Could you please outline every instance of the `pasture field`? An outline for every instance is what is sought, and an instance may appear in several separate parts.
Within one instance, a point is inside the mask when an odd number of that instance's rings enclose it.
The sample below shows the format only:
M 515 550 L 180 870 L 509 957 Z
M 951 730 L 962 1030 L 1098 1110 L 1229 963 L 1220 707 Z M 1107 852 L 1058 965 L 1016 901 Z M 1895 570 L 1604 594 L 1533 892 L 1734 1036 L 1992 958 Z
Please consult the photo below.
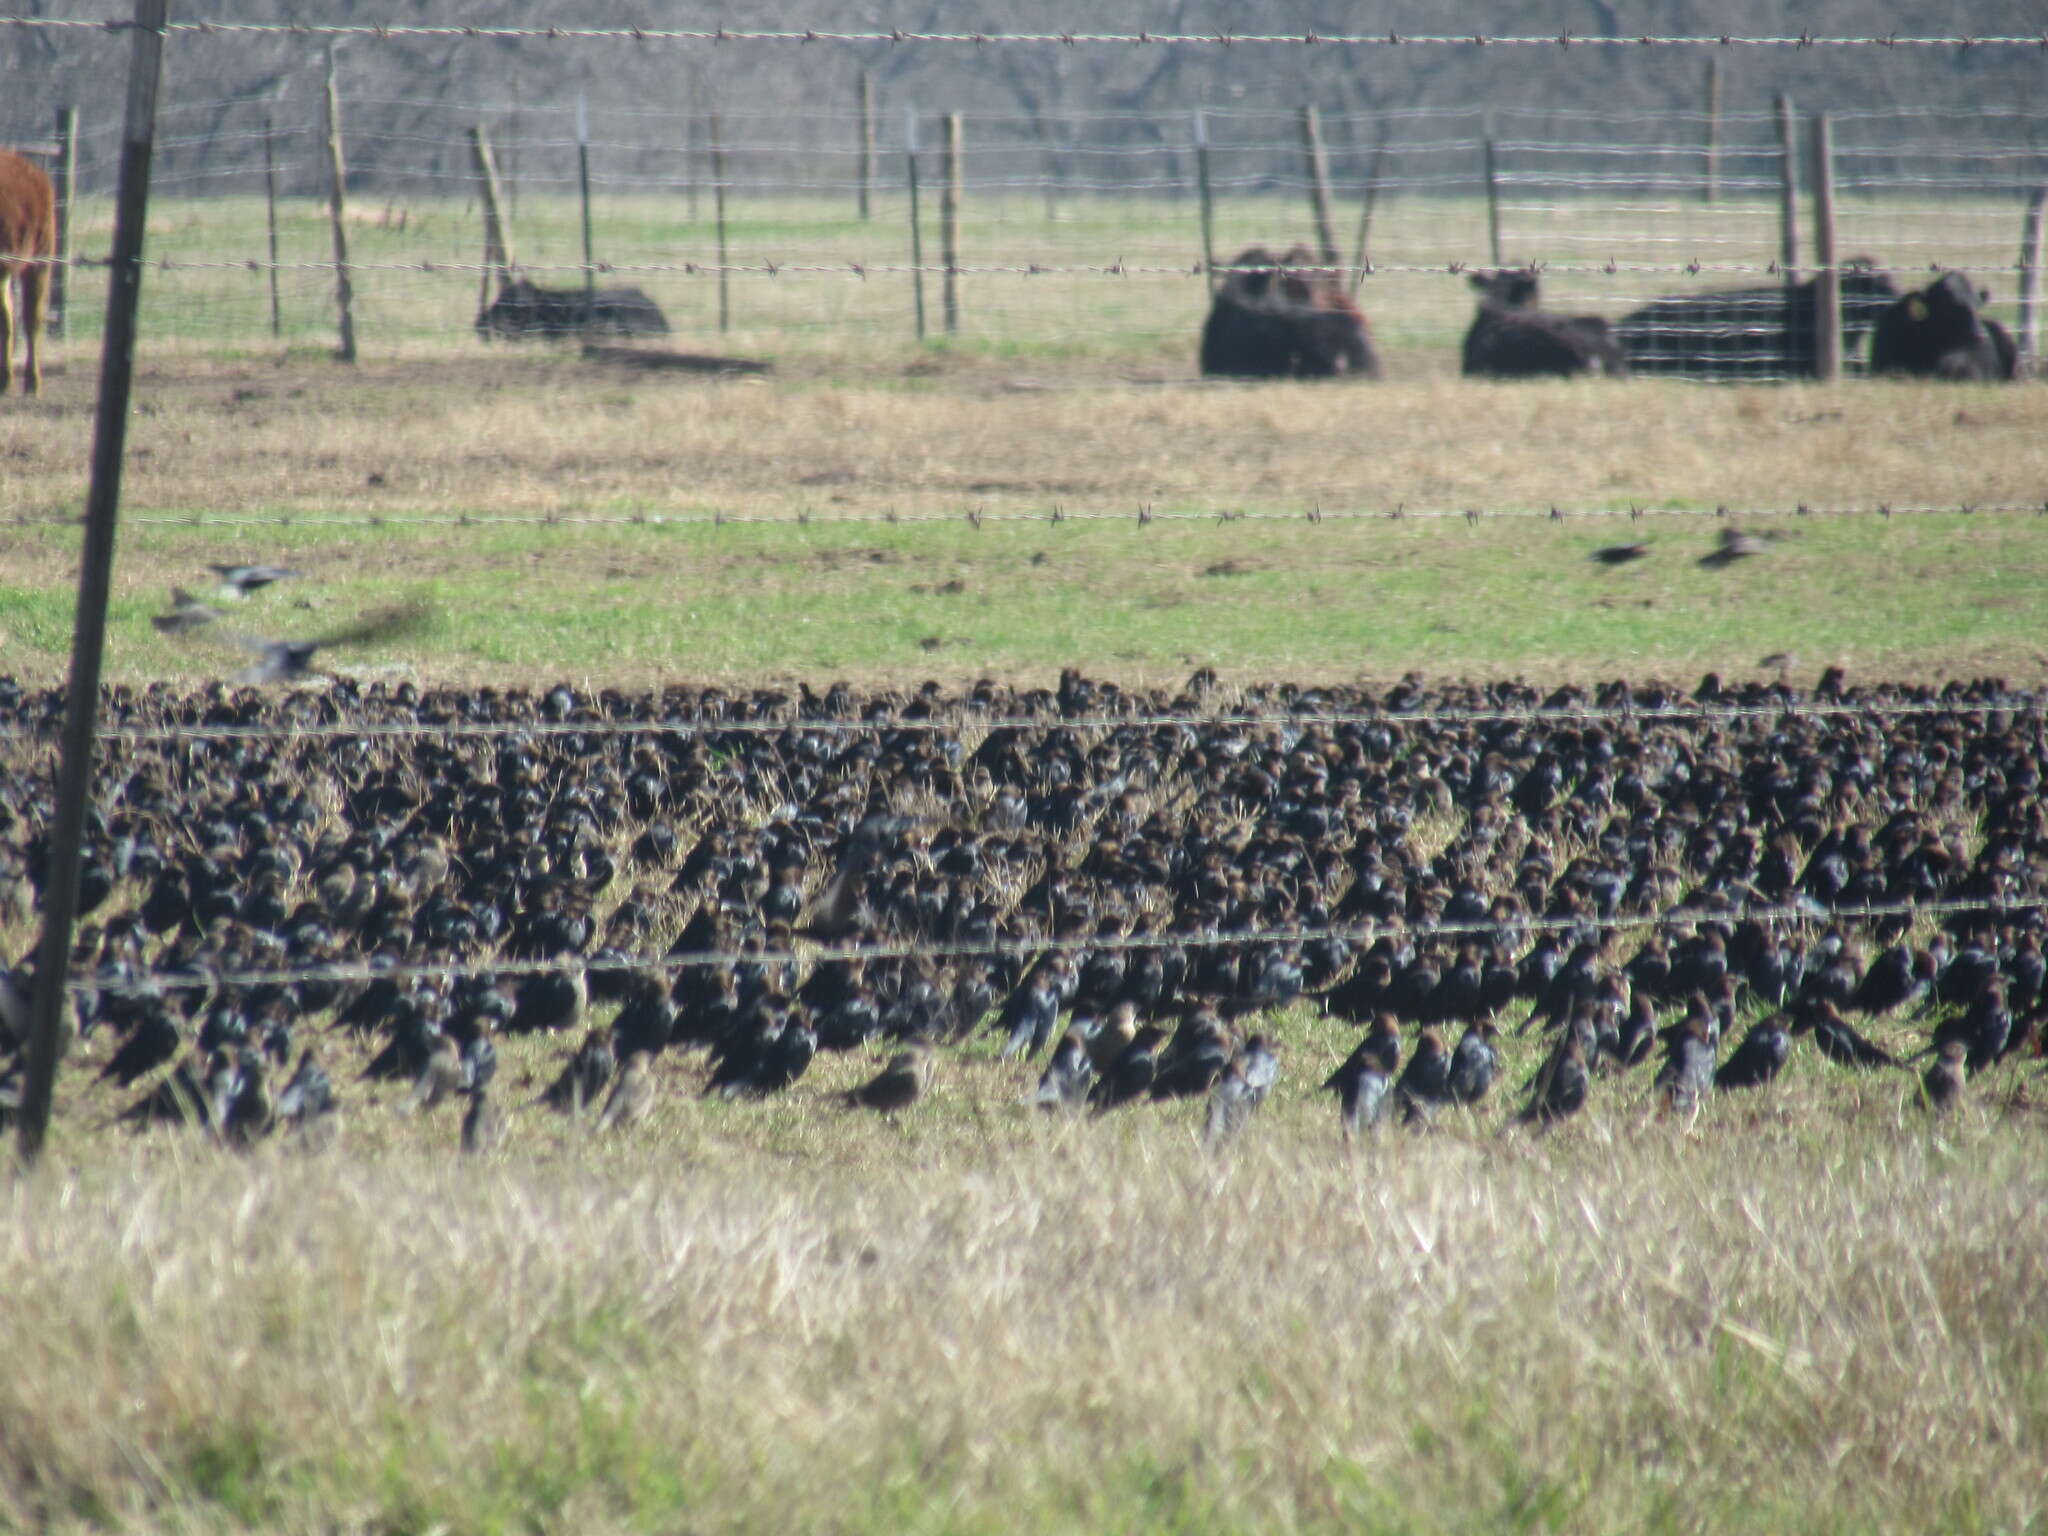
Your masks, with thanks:
M 846 1112 L 835 1099 L 877 1060 L 827 1057 L 790 1093 L 763 1105 L 700 1101 L 701 1064 L 664 1058 L 654 1114 L 610 1139 L 527 1109 L 494 1156 L 458 1161 L 450 1112 L 404 1120 L 337 1041 L 340 1136 L 321 1153 L 272 1142 L 241 1158 L 175 1132 L 117 1133 L 98 1039 L 67 1070 L 47 1165 L 0 1190 L 0 1531 L 991 1531 L 2042 1530 L 2037 1448 L 2048 1433 L 2043 1085 L 2029 1063 L 1976 1085 L 1958 1116 L 1931 1124 L 1905 1076 L 1824 1072 L 1804 1046 L 1771 1091 L 1714 1098 L 1691 1127 L 1654 1114 L 1640 1074 L 1551 1136 L 1501 1130 L 1537 1045 L 1510 1038 L 1502 1093 L 1482 1115 L 1346 1148 L 1320 1083 L 1351 1040 L 1300 1006 L 1265 1020 L 1285 1059 L 1275 1097 L 1231 1146 L 1206 1149 L 1196 1105 L 1053 1125 L 1020 1101 L 1032 1078 L 981 1040 L 943 1055 L 936 1092 L 893 1122 Z M 1050 678 L 1061 665 L 1147 682 L 1214 665 L 1230 680 L 1734 674 L 2048 678 L 2048 520 L 2028 512 L 1923 515 L 1910 507 L 2037 505 L 2048 495 L 2048 389 L 1871 384 L 1714 389 L 1666 383 L 1470 385 L 1453 376 L 1463 285 L 1417 273 L 1367 289 L 1391 379 L 1361 386 L 1202 386 L 1192 381 L 1197 282 L 1037 276 L 969 285 L 967 335 L 924 349 L 909 340 L 904 280 L 735 279 L 736 329 L 716 335 L 706 278 L 648 278 L 688 346 L 774 357 L 767 380 L 659 379 L 469 337 L 475 274 L 393 275 L 365 288 L 360 367 L 326 360 L 325 274 L 293 273 L 287 337 L 273 344 L 256 274 L 163 273 L 137 393 L 108 664 L 118 682 L 223 677 L 243 663 L 233 646 L 165 640 L 148 625 L 173 583 L 202 590 L 208 561 L 275 559 L 304 572 L 229 614 L 248 633 L 316 635 L 396 598 L 432 605 L 426 633 L 334 659 L 369 676 L 501 684 Z M 38 400 L 0 405 L 0 673 L 51 683 L 63 671 L 93 384 L 88 313 Z M 897 260 L 901 226 L 753 210 L 735 253 Z M 1054 226 L 1016 206 L 993 245 L 1028 262 L 1091 259 L 1131 231 L 1131 213 L 1074 203 Z M 360 212 L 358 260 L 474 259 L 473 211 Z M 1390 204 L 1379 259 L 1453 260 L 1480 247 L 1477 205 Z M 152 256 L 257 251 L 262 210 L 163 204 Z M 706 232 L 619 207 L 601 220 L 606 259 L 703 260 Z M 1896 515 L 1736 517 L 1773 540 L 1728 571 L 1698 567 L 1722 523 L 1702 510 L 1879 505 Z M 558 1042 L 506 1043 L 502 1103 L 531 1098 L 558 1068 Z M 528 260 L 570 260 L 567 209 L 532 206 L 519 228 Z M 1231 209 L 1224 250 L 1303 222 L 1278 205 Z M 1558 289 L 1586 308 L 1677 285 L 1626 276 Z M 1188 258 L 1193 211 L 1124 258 Z M 2003 203 L 1950 261 L 2012 244 Z M 1590 563 L 1595 546 L 1645 538 L 1651 558 L 1617 571 Z M 323 260 L 324 227 L 299 210 L 287 259 Z M 1395 505 L 1486 517 L 1309 519 Z M 1572 258 L 1603 226 L 1579 222 L 1539 254 Z

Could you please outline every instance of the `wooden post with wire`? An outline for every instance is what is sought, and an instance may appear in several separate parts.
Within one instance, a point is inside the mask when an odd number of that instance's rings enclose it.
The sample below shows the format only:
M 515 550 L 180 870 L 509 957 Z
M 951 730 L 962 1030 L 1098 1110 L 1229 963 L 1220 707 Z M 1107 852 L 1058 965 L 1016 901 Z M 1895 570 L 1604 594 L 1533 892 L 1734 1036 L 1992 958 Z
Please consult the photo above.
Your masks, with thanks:
M 18 1151 L 24 1166 L 37 1162 L 47 1136 L 57 1071 L 64 1048 L 71 952 L 81 883 L 85 829 L 92 793 L 99 695 L 127 425 L 130 415 L 151 162 L 169 0 L 136 0 L 98 395 L 54 815 L 50 824 L 42 927 L 30 1013 L 26 1076 L 19 1113 Z
M 960 320 L 959 287 L 960 250 L 959 224 L 964 192 L 964 164 L 961 114 L 954 112 L 946 115 L 943 148 L 941 203 L 944 326 L 948 335 L 957 334 Z
M 1388 150 L 1389 125 L 1382 119 L 1362 194 L 1360 215 L 1352 261 L 1351 286 L 1354 292 L 1360 288 L 1370 262 L 1370 232 Z
M 1341 256 L 1335 238 L 1327 160 L 1320 132 L 1319 115 L 1313 103 L 1299 108 L 1299 125 L 1311 211 L 1317 242 L 1319 259 L 1325 266 L 1334 266 Z
M 715 109 L 708 114 L 707 122 L 714 211 L 719 327 L 721 333 L 729 332 L 731 323 L 728 247 L 726 167 L 720 114 Z
M 53 178 L 55 194 L 55 244 L 48 291 L 47 333 L 54 338 L 64 337 L 70 293 L 70 267 L 73 247 L 72 226 L 76 201 L 76 179 L 78 148 L 78 115 L 75 106 L 66 105 L 56 108 L 55 127 L 56 161 Z
M 870 72 L 864 69 L 858 79 L 859 112 L 857 174 L 857 201 L 858 217 L 864 222 L 871 218 L 876 156 L 877 130 L 873 80 Z
M 502 288 L 515 261 L 512 236 L 506 221 L 494 153 L 484 124 L 478 123 L 467 130 L 483 213 L 484 233 L 479 305 L 480 311 L 493 301 L 493 279 Z
M 335 360 L 354 365 L 357 355 L 345 214 L 346 176 L 338 93 L 335 48 L 330 44 L 326 53 L 324 89 L 326 150 L 330 184 L 330 218 L 335 270 L 335 293 L 338 321 L 338 341 Z
M 1718 204 L 1720 193 L 1723 86 L 1722 61 L 1719 56 L 1711 56 L 1707 62 L 1705 93 L 1705 133 L 1703 201 L 1709 205 Z
M 268 282 L 271 329 L 274 338 L 282 338 L 281 311 L 279 242 L 277 210 L 277 185 L 274 148 L 275 130 L 273 113 L 265 112 L 263 143 L 268 263 Z
M 918 165 L 918 118 L 915 103 L 907 103 L 905 110 L 905 148 L 911 254 L 911 267 L 915 320 L 915 335 L 919 341 L 925 340 L 927 329 L 924 291 Z
M 1194 156 L 1196 169 L 1203 270 L 1206 285 L 1212 293 L 1216 287 L 1214 245 L 1214 213 L 1209 138 L 1204 108 L 1196 107 L 1193 114 Z
M 586 303 L 594 311 L 596 283 L 591 195 L 589 126 L 586 97 L 580 92 L 576 98 L 575 117 L 584 283 Z
M 1782 279 L 1788 288 L 1797 283 L 1800 263 L 1798 223 L 1799 184 L 1797 119 L 1792 97 L 1781 93 L 1775 100 L 1780 146 L 1780 244 L 1778 260 Z
M 1831 123 L 1827 113 L 1816 113 L 1812 120 L 1812 172 L 1816 274 L 1814 283 L 1815 373 L 1821 382 L 1837 382 L 1842 375 L 1844 359 L 1840 301 L 1840 276 L 1837 253 Z
M 2048 245 L 2048 183 L 2044 183 L 2031 194 L 2023 219 L 2022 235 L 2018 266 L 2018 308 L 2016 318 L 2016 345 L 2018 353 L 2018 377 L 2025 378 L 2039 376 L 2041 372 L 2042 273 L 2044 245 Z
M 1482 152 L 1491 262 L 1497 268 L 1503 264 L 1503 248 L 1496 144 L 1493 115 L 1489 108 L 1482 118 Z

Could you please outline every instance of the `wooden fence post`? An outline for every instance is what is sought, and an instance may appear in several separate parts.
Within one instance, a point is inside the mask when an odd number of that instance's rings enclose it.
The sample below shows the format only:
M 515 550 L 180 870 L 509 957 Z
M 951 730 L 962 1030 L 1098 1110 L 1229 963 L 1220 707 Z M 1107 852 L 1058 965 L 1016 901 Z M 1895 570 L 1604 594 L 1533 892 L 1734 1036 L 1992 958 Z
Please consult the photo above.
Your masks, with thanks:
M 1812 161 L 1816 272 L 1814 287 L 1815 329 L 1815 374 L 1823 382 L 1839 381 L 1843 367 L 1843 345 L 1840 302 L 1840 277 L 1836 242 L 1831 122 L 1827 113 L 1816 113 L 1812 120 Z
M 575 110 L 585 298 L 587 306 L 594 310 L 596 283 L 591 198 L 589 128 L 586 96 L 578 93 Z
M 495 159 L 485 126 L 479 122 L 468 129 L 473 164 L 478 179 L 483 215 L 484 233 L 479 305 L 480 312 L 491 304 L 493 278 L 503 285 L 515 260 L 512 236 L 505 217 Z
M 1299 125 L 1309 190 L 1309 196 L 1320 261 L 1327 266 L 1334 266 L 1339 259 L 1339 249 L 1335 238 L 1326 154 L 1321 138 L 1318 110 L 1312 103 L 1299 108 Z
M 2044 244 L 2048 244 L 2048 182 L 2032 192 L 2024 215 L 2018 274 L 2018 311 L 2016 319 L 2016 342 L 2019 358 L 2019 377 L 2031 377 L 2040 374 L 2041 352 L 2042 268 Z
M 911 266 L 915 319 L 915 336 L 922 342 L 927 332 L 924 293 L 918 164 L 917 109 L 913 101 L 905 106 L 905 146 L 911 252 Z
M 1194 153 L 1196 170 L 1203 269 L 1206 285 L 1213 294 L 1215 287 L 1214 228 L 1214 213 L 1209 140 L 1204 108 L 1196 107 L 1193 115 Z
M 1382 119 L 1362 195 L 1360 216 L 1353 256 L 1352 287 L 1355 292 L 1361 285 L 1369 263 L 1369 236 L 1388 148 L 1389 124 Z
M 720 114 L 714 109 L 707 118 L 714 208 L 719 328 L 721 334 L 730 330 L 730 314 L 726 179 L 726 168 Z
M 1720 184 L 1723 90 L 1722 60 L 1716 55 L 1708 59 L 1706 79 L 1706 109 L 1703 200 L 1711 206 L 1719 201 Z
M 68 105 L 56 108 L 55 129 L 56 156 L 55 175 L 55 245 L 48 294 L 47 334 L 56 339 L 65 335 L 69 298 L 73 211 L 76 200 L 76 174 L 78 147 L 78 116 L 76 107 Z
M 859 146 L 857 164 L 857 197 L 858 217 L 863 221 L 870 220 L 872 208 L 872 191 L 875 169 L 877 131 L 873 82 L 871 73 L 864 69 L 859 76 Z
M 957 334 L 959 327 L 959 221 L 964 189 L 962 126 L 961 114 L 954 112 L 946 115 L 941 200 L 944 323 L 947 334 Z
M 345 220 L 345 165 L 338 96 L 335 49 L 331 44 L 327 50 L 324 88 L 326 145 L 330 182 L 330 217 L 335 268 L 335 292 L 338 317 L 337 361 L 352 364 L 358 359 L 353 317 L 353 295 L 348 263 L 348 247 Z
M 1503 249 L 1496 147 L 1493 115 L 1489 108 L 1482 116 L 1482 151 L 1491 262 L 1497 268 L 1503 264 Z
M 1780 214 L 1781 220 L 1779 263 L 1783 280 L 1787 287 L 1797 283 L 1800 262 L 1798 224 L 1799 180 L 1797 148 L 1797 120 L 1793 102 L 1789 95 L 1780 94 L 1775 101 L 1781 152 L 1780 162 L 1781 180 Z
M 275 127 L 273 113 L 265 112 L 263 142 L 267 241 L 269 262 L 268 283 L 272 334 L 275 339 L 282 335 L 277 206 L 277 189 L 274 150 Z

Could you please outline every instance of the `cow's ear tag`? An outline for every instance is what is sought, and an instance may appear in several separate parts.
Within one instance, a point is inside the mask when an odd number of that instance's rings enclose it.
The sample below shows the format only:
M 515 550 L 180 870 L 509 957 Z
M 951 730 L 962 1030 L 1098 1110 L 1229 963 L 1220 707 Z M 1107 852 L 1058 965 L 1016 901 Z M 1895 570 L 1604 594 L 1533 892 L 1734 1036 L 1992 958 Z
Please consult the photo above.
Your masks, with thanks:
M 1908 312 L 1911 319 L 1917 323 L 1924 322 L 1928 316 L 1927 306 L 1924 300 L 1916 295 L 1908 302 Z

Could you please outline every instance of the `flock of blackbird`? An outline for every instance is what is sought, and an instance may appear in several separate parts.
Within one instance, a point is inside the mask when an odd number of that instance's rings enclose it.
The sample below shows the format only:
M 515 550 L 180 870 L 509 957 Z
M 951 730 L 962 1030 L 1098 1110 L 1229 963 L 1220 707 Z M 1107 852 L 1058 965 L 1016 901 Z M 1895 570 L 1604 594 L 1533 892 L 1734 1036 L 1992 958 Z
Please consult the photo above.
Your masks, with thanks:
M 801 1083 L 818 1052 L 870 1052 L 876 1071 L 846 1101 L 895 1114 L 934 1090 L 950 1052 L 1014 1062 L 1019 1096 L 1054 1114 L 1099 1115 L 1158 1100 L 1203 1099 L 1211 1139 L 1234 1135 L 1290 1069 L 1264 1031 L 1275 1010 L 1312 1004 L 1344 1135 L 1486 1111 L 1542 1128 L 1612 1095 L 1691 1117 L 1710 1095 L 1765 1089 L 1799 1051 L 1842 1073 L 1890 1073 L 1936 1112 L 2008 1078 L 2017 1097 L 2048 1006 L 2042 944 L 2048 857 L 2043 697 L 1992 681 L 1863 689 L 1831 670 L 1810 694 L 1779 684 L 1536 690 L 1523 685 L 1224 688 L 1205 670 L 1178 690 L 1131 691 L 1066 672 L 1055 689 L 674 688 L 644 695 L 332 682 L 324 691 L 154 687 L 109 691 L 76 948 L 68 1068 L 125 1089 L 121 1121 L 186 1123 L 237 1146 L 275 1134 L 325 1137 L 362 1077 L 386 1080 L 401 1114 L 460 1107 L 463 1146 L 492 1146 L 509 1111 L 540 1104 L 623 1133 L 679 1082 L 730 1099 L 768 1099 Z M 0 681 L 0 926 L 29 933 L 47 866 L 60 695 Z M 19 1102 L 29 960 L 0 973 L 0 1120 Z M 535 1033 L 560 1039 L 560 1074 L 536 1098 L 495 1085 L 500 1040 Z M 1541 1065 L 1525 1082 L 1502 1081 L 1505 1032 L 1542 1041 Z

